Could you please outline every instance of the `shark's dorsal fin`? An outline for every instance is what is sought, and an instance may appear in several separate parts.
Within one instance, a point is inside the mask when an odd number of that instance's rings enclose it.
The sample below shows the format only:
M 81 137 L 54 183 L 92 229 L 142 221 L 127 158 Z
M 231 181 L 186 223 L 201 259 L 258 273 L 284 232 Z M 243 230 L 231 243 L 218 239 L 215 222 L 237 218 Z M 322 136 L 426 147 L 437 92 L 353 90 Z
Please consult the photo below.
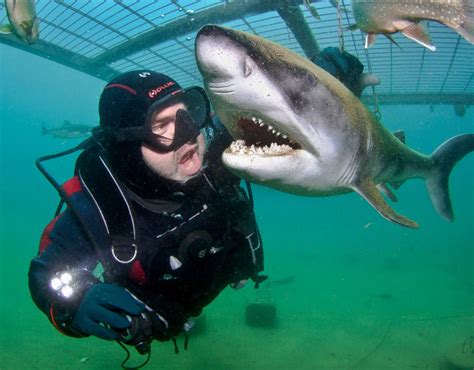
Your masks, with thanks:
M 392 222 L 411 228 L 418 228 L 418 224 L 415 222 L 403 216 L 396 213 L 385 201 L 371 178 L 367 177 L 366 178 L 360 179 L 359 183 L 354 185 L 353 189 L 358 193 L 374 207 L 383 217 Z
M 66 120 L 63 121 L 63 126 L 67 127 L 68 126 L 72 126 L 72 123 L 70 121 Z
M 393 135 L 398 139 L 404 144 L 405 144 L 406 140 L 405 132 L 402 130 L 398 130 L 394 132 L 393 131 Z

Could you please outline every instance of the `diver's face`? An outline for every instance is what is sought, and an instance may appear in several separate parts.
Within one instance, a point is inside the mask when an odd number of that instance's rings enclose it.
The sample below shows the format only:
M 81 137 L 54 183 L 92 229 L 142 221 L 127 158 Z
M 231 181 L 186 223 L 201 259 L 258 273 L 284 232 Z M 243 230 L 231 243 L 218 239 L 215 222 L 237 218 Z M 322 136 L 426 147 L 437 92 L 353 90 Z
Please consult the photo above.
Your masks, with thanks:
M 158 152 L 145 144 L 142 145 L 141 150 L 145 163 L 157 174 L 168 179 L 181 182 L 185 182 L 196 175 L 201 171 L 206 148 L 204 136 L 201 132 L 196 138 L 189 141 L 179 148 L 174 151 L 166 153 Z M 155 112 L 152 119 L 152 131 L 160 135 L 160 140 L 165 141 L 173 141 L 175 130 L 175 119 L 177 111 L 185 108 L 183 104 L 179 103 Z

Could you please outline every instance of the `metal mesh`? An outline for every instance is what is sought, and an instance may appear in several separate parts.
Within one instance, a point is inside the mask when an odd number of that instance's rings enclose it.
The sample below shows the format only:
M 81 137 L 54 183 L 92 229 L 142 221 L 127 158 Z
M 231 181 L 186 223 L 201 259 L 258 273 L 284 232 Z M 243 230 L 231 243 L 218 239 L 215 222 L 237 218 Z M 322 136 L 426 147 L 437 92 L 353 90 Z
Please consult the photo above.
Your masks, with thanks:
M 201 76 L 198 71 L 194 56 L 194 42 L 196 33 L 191 33 L 175 39 L 141 51 L 128 57 L 113 63 L 109 66 L 122 72 L 132 69 L 141 68 L 158 70 L 163 73 L 171 75 L 184 86 L 202 84 Z M 280 17 L 277 12 L 269 12 L 262 15 L 253 16 L 239 19 L 223 24 L 226 26 L 248 32 L 251 32 L 273 40 L 303 55 L 301 48 L 291 32 Z
M 138 37 L 154 29 L 158 30 L 171 22 L 181 19 L 192 22 L 199 13 L 207 9 L 232 3 L 228 1 L 201 1 L 185 0 L 163 1 L 139 0 L 130 1 L 108 0 L 70 0 L 66 1 L 52 0 L 38 0 L 37 13 L 40 20 L 41 40 L 70 52 L 92 60 L 109 50 Z M 351 12 L 341 12 L 345 50 L 355 55 L 363 62 L 366 72 L 371 68 L 382 80 L 376 91 L 385 94 L 410 94 L 427 93 L 431 94 L 474 93 L 474 81 L 473 46 L 452 30 L 435 22 L 430 22 L 427 26 L 438 51 L 432 52 L 399 34 L 393 37 L 400 47 L 396 46 L 383 36 L 379 36 L 374 46 L 365 51 L 362 32 L 345 30 L 349 25 L 355 23 Z M 202 84 L 194 58 L 194 41 L 196 32 L 182 34 L 142 50 L 129 53 L 125 47 L 123 53 L 124 57 L 108 64 L 113 70 L 120 72 L 139 68 L 156 70 L 171 75 L 184 86 Z M 261 14 L 246 16 L 238 16 L 224 25 L 266 37 L 304 56 L 303 49 L 276 10 Z M 328 2 L 312 3 L 317 9 L 321 19 L 316 19 L 303 4 L 299 6 L 321 49 L 330 46 L 339 46 L 339 27 L 336 9 Z M 0 4 L 0 18 L 3 23 L 7 22 L 5 6 Z M 348 10 L 352 9 L 350 1 L 342 1 Z

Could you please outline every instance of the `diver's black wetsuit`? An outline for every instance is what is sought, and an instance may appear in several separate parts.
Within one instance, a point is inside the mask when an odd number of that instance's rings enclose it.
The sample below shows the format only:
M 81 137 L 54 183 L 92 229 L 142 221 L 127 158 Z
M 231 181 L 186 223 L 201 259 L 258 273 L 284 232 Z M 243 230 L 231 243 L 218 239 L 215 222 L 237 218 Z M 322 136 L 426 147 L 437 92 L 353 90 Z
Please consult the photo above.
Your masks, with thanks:
M 257 275 L 263 268 L 263 254 L 260 237 L 251 203 L 246 193 L 239 185 L 240 180 L 232 175 L 223 168 L 220 158 L 221 149 L 228 144 L 225 134 L 220 133 L 209 148 L 206 158 L 207 166 L 202 176 L 194 180 L 193 190 L 189 193 L 168 194 L 151 200 L 139 196 L 122 184 L 130 211 L 128 215 L 114 214 L 114 206 L 99 192 L 94 192 L 94 181 L 108 178 L 107 168 L 99 163 L 97 152 L 83 153 L 78 161 L 79 173 L 64 186 L 75 208 L 87 221 L 87 226 L 96 242 L 96 247 L 87 237 L 83 226 L 69 208 L 48 225 L 41 238 L 40 253 L 31 263 L 29 274 L 30 292 L 35 302 L 57 329 L 70 336 L 84 336 L 69 326 L 84 294 L 91 285 L 100 281 L 97 277 L 97 269 L 101 264 L 105 271 L 103 279 L 126 288 L 151 307 L 168 322 L 169 326 L 157 339 L 166 340 L 176 336 L 190 317 L 199 315 L 203 307 L 210 303 L 227 285 L 249 278 L 258 279 Z M 53 278 L 68 270 L 79 283 L 75 286 L 73 295 L 68 299 L 59 296 L 50 285 Z M 123 235 L 117 235 L 117 223 L 126 218 L 133 214 L 133 244 L 126 224 L 123 228 Z M 137 255 L 133 259 L 134 249 L 120 256 L 120 248 L 112 250 L 111 245 L 118 246 L 117 239 L 127 246 L 136 244 Z M 122 196 L 115 191 L 116 198 Z

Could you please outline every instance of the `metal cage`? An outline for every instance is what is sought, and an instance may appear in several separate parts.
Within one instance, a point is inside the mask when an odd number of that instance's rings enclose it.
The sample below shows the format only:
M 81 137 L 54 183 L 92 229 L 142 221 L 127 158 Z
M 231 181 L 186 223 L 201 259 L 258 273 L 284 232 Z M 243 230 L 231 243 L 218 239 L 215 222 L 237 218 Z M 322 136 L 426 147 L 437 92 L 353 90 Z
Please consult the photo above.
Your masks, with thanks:
M 438 51 L 432 52 L 398 34 L 394 36 L 400 48 L 380 36 L 375 45 L 365 50 L 362 32 L 349 31 L 347 27 L 355 22 L 351 13 L 351 2 L 341 0 L 341 5 L 349 11 L 339 11 L 327 1 L 317 1 L 312 4 L 318 11 L 321 19 L 316 19 L 302 1 L 292 0 L 199 1 L 189 0 L 152 1 L 146 0 L 38 0 L 37 5 L 37 14 L 40 21 L 40 40 L 31 46 L 24 43 L 13 35 L 0 35 L 0 42 L 52 60 L 104 80 L 108 80 L 119 73 L 133 69 L 153 69 L 171 75 L 184 86 L 197 85 L 202 83 L 194 58 L 194 41 L 196 33 L 203 25 L 211 23 L 220 24 L 256 34 L 272 40 L 304 56 L 313 57 L 326 47 L 340 45 L 342 34 L 345 50 L 355 55 L 363 62 L 366 71 L 370 70 L 379 76 L 382 82 L 376 88 L 379 104 L 449 104 L 472 105 L 474 101 L 473 62 L 473 46 L 449 28 L 434 22 L 428 24 L 430 33 Z M 2 23 L 7 22 L 5 5 L 0 4 L 0 15 Z M 368 103 L 373 100 L 372 92 L 368 89 L 362 98 Z

